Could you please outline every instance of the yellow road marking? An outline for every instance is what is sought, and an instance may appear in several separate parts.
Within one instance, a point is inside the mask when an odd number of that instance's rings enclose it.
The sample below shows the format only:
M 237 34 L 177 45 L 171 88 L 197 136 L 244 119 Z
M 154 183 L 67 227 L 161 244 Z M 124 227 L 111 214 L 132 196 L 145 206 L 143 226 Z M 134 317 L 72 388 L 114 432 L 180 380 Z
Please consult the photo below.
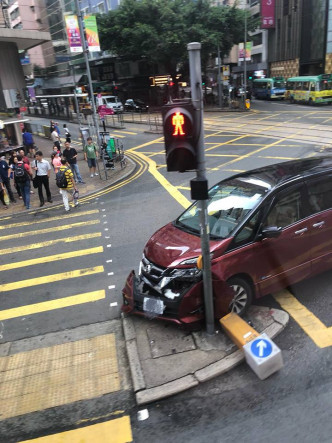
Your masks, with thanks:
M 66 225 L 59 226 L 41 229 L 32 231 L 16 233 L 14 234 L 9 234 L 3 237 L 0 237 L 0 241 L 8 240 L 14 238 L 21 238 L 26 237 L 32 235 L 38 235 L 51 232 L 57 231 L 61 231 L 67 229 L 75 228 L 80 226 L 84 226 L 94 225 L 100 223 L 100 220 L 92 220 L 88 221 L 80 222 Z
M 124 138 L 127 136 L 123 136 L 115 133 L 113 133 L 109 135 L 112 136 L 120 138 Z
M 91 210 L 87 211 L 68 214 L 65 218 L 71 218 L 81 216 L 89 215 L 99 213 L 98 209 L 94 210 Z M 0 226 L 0 230 L 7 229 L 24 226 L 29 225 L 31 225 L 32 221 L 31 220 L 27 222 L 22 222 L 5 225 Z M 38 220 L 39 219 L 33 220 L 33 224 L 45 223 L 47 222 L 59 220 L 63 220 L 64 216 L 62 214 L 61 216 L 57 216 Z
M 50 311 L 57 309 L 73 306 L 86 303 L 98 301 L 106 298 L 105 290 L 99 290 L 97 291 L 89 292 L 54 300 L 43 302 L 27 305 L 0 311 L 0 321 L 2 321 L 24 316 Z
M 297 157 L 285 157 L 269 156 L 258 156 L 258 158 L 274 159 L 281 160 L 295 160 L 299 158 Z
M 287 290 L 284 290 L 277 293 L 274 297 L 283 309 L 287 311 L 318 347 L 322 348 L 332 346 L 332 327 L 327 327 L 310 311 L 303 305 Z
M 135 132 L 132 132 L 126 131 L 120 130 L 122 131 L 114 131 L 114 133 L 122 133 L 132 135 L 136 135 L 139 133 Z
M 77 241 L 86 240 L 92 238 L 102 237 L 101 231 L 97 233 L 85 234 L 77 236 L 69 237 L 42 242 L 38 243 L 34 243 L 27 245 L 18 246 L 0 250 L 0 255 L 5 254 L 20 252 L 33 249 L 38 249 L 43 247 L 52 246 L 59 243 L 69 243 Z
M 235 158 L 240 156 L 239 155 L 225 154 L 206 154 L 206 156 L 213 157 L 231 157 Z
M 156 139 L 151 141 L 134 147 L 127 150 L 127 152 L 136 151 L 136 150 L 146 146 L 149 146 L 156 143 L 161 142 L 159 143 L 164 143 L 164 138 L 162 137 L 160 137 Z
M 0 285 L 0 292 L 5 292 L 29 287 L 38 285 L 51 283 L 65 280 L 73 278 L 81 277 L 98 273 L 104 272 L 104 266 L 97 266 L 88 268 L 75 270 L 56 274 L 19 281 L 18 281 Z
M 88 443 L 92 442 L 101 443 L 129 443 L 133 441 L 129 416 L 125 416 L 113 420 L 92 425 L 81 428 L 63 432 L 61 433 L 50 435 L 30 440 L 25 440 L 26 443 L 30 442 L 41 443 Z
M 97 247 L 69 252 L 65 253 L 57 254 L 49 256 L 44 256 L 33 259 L 10 263 L 4 265 L 0 265 L 0 271 L 2 271 L 24 267 L 31 266 L 38 264 L 42 264 L 60 260 L 64 260 L 70 258 L 79 257 L 87 255 L 99 253 L 103 252 L 103 246 Z
M 188 190 L 192 189 L 190 187 L 182 186 L 177 186 L 177 189 Z
M 148 170 L 154 177 L 170 194 L 180 205 L 186 208 L 191 204 L 189 200 L 179 192 L 179 190 L 174 186 L 157 170 L 157 166 L 155 162 L 148 157 L 136 151 L 136 155 L 140 157 L 146 162 L 147 162 L 149 166 Z

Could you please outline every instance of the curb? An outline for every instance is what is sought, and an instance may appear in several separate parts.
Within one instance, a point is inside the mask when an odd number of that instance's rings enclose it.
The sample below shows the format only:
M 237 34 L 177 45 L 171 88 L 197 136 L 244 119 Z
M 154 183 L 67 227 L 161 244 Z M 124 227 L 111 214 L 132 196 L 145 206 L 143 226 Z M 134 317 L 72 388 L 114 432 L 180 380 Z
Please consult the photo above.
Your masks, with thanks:
M 159 386 L 146 389 L 146 385 L 139 357 L 137 345 L 136 334 L 133 320 L 122 313 L 122 322 L 126 344 L 128 358 L 135 394 L 137 404 L 142 405 L 168 397 L 184 391 L 196 386 L 200 383 L 202 383 L 225 373 L 244 361 L 244 352 L 240 349 L 216 362 L 196 371 L 192 374 L 187 375 Z M 271 309 L 270 312 L 274 321 L 274 323 L 265 328 L 261 333 L 265 333 L 272 339 L 282 332 L 288 323 L 289 319 L 288 313 L 284 311 Z

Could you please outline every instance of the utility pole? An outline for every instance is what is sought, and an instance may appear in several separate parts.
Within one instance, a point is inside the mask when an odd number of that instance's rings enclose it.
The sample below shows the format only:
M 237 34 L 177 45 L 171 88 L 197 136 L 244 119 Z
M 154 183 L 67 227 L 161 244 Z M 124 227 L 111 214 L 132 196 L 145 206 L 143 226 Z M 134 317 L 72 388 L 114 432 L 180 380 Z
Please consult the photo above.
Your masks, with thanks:
M 246 98 L 247 84 L 247 62 L 246 58 L 247 40 L 247 0 L 245 0 L 245 21 L 244 26 L 245 24 L 244 37 L 244 92 L 243 105 L 245 109 Z
M 203 109 L 202 77 L 201 72 L 201 58 L 200 56 L 201 44 L 197 42 L 192 42 L 187 45 L 189 56 L 190 78 L 192 102 L 195 109 L 197 126 L 200 128 L 197 143 L 197 181 L 202 183 L 202 186 L 207 185 L 205 159 L 204 142 Z M 203 200 L 199 200 L 200 224 L 201 236 L 201 247 L 203 262 L 203 284 L 205 309 L 206 329 L 208 335 L 213 335 L 215 331 L 214 324 L 214 314 L 211 267 L 209 230 L 207 206 L 207 199 Z
M 81 40 L 86 67 L 86 71 L 88 79 L 89 88 L 91 101 L 92 111 L 93 122 L 96 134 L 98 145 L 100 149 L 100 140 L 99 136 L 97 116 L 95 102 L 93 90 L 92 81 L 90 68 L 88 55 L 88 51 L 83 24 L 82 14 L 79 3 L 79 0 L 75 0 L 75 4 L 79 27 Z
M 221 81 L 221 62 L 220 51 L 220 47 L 218 43 L 218 93 L 219 103 L 219 107 L 222 108 L 223 104 L 222 88 Z

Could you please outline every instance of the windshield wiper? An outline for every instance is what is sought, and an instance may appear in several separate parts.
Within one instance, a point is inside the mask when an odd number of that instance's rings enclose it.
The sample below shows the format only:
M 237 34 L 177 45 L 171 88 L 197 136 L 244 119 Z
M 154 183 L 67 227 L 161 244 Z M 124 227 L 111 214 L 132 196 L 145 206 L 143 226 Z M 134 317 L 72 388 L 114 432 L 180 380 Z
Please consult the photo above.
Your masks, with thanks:
M 196 229 L 188 226 L 183 223 L 179 221 L 175 221 L 177 222 L 174 222 L 175 226 L 186 231 L 191 232 L 189 233 L 199 234 L 199 230 Z

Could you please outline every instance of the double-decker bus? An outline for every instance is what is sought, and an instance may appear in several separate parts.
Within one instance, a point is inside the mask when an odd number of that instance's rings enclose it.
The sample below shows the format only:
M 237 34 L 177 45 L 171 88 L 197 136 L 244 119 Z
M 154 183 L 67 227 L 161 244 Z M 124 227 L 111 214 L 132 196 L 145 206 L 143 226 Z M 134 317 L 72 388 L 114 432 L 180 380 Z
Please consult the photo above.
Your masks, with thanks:
M 289 78 L 286 83 L 286 98 L 292 103 L 299 102 L 306 103 L 310 105 L 324 103 L 332 104 L 332 74 L 322 74 L 315 76 L 302 76 Z
M 258 99 L 284 99 L 286 90 L 285 85 L 285 79 L 282 77 L 275 77 L 271 78 L 267 78 L 255 79 L 253 82 L 253 90 L 254 96 Z

